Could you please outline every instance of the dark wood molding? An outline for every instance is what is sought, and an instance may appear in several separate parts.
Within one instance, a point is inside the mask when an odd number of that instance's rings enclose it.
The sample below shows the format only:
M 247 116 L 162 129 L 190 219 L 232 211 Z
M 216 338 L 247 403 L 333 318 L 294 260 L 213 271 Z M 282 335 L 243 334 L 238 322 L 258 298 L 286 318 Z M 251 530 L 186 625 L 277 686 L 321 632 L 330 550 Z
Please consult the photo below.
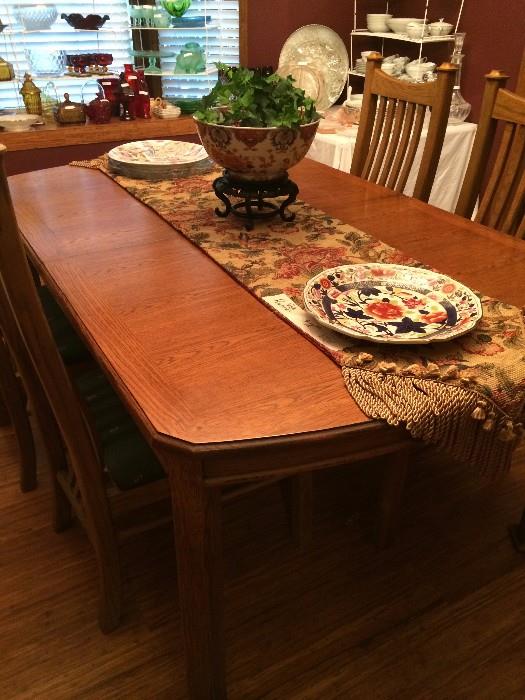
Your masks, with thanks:
M 248 25 L 249 4 L 249 0 L 239 0 L 239 56 L 241 65 L 247 66 L 249 62 Z

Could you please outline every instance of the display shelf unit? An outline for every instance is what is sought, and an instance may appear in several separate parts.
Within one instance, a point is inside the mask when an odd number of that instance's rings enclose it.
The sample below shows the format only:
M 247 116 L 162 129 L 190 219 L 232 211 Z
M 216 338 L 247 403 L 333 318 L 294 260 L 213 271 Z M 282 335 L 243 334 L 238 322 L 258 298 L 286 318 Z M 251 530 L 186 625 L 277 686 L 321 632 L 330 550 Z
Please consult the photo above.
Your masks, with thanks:
M 422 58 L 423 45 L 434 45 L 449 42 L 454 42 L 455 35 L 458 31 L 463 10 L 465 0 L 457 0 L 458 6 L 458 12 L 455 24 L 455 29 L 454 34 L 439 36 L 426 36 L 419 39 L 411 39 L 408 35 L 391 32 L 371 32 L 366 29 L 360 29 L 357 25 L 357 18 L 358 0 L 354 0 L 354 26 L 350 33 L 350 65 L 349 76 L 353 76 L 364 78 L 366 74 L 354 70 L 355 63 L 354 54 L 354 38 L 367 37 L 381 39 L 381 53 L 384 53 L 384 44 L 385 40 L 391 40 L 415 45 L 419 47 L 418 58 Z M 431 0 L 425 0 L 424 17 L 425 23 L 428 19 L 431 4 Z M 395 8 L 395 0 L 387 0 L 386 5 L 385 12 L 388 13 Z M 439 0 L 434 0 L 434 2 L 439 4 Z

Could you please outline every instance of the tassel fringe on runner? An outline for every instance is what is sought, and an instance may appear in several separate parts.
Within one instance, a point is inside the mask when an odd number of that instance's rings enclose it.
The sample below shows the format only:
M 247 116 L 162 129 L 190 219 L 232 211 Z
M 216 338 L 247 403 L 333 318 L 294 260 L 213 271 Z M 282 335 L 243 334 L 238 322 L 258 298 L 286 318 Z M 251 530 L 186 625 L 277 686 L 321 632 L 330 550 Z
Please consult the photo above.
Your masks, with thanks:
M 487 473 L 492 476 L 509 471 L 512 455 L 523 429 L 520 423 L 515 424 L 492 403 L 482 398 L 474 391 L 465 387 L 447 384 L 431 379 L 395 374 L 395 362 L 393 367 L 382 366 L 376 371 L 347 366 L 343 367 L 343 378 L 350 393 L 363 412 L 371 418 L 384 420 L 392 426 L 404 425 L 413 437 L 434 445 L 459 461 L 476 464 L 482 473 Z

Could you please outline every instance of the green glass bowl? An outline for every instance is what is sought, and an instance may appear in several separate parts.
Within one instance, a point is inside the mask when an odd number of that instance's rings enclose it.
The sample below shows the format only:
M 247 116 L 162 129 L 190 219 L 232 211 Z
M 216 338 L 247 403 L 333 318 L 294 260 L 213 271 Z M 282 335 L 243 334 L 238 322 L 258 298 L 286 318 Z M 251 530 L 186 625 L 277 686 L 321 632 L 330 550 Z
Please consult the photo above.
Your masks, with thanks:
M 182 17 L 189 8 L 191 4 L 191 0 L 161 0 L 161 5 L 171 16 L 179 18 Z
M 191 114 L 198 110 L 202 108 L 202 102 L 200 98 L 191 98 L 171 98 L 169 101 L 180 108 L 183 114 Z

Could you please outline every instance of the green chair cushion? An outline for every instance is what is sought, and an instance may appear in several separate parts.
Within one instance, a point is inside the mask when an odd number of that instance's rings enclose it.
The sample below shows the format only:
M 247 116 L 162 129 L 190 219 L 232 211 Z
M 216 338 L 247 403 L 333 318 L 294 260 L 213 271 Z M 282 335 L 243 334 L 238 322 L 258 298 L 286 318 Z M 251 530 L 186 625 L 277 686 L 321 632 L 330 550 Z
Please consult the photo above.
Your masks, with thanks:
M 164 478 L 165 473 L 151 448 L 141 434 L 118 396 L 102 372 L 97 369 L 92 369 L 75 377 L 75 383 L 87 410 L 98 441 L 103 464 L 115 485 L 123 491 Z
M 77 363 L 86 362 L 92 359 L 89 352 L 64 314 L 61 308 L 52 295 L 47 287 L 43 286 L 38 286 L 38 291 L 41 302 L 53 336 L 60 354 L 65 364 L 70 365 Z

